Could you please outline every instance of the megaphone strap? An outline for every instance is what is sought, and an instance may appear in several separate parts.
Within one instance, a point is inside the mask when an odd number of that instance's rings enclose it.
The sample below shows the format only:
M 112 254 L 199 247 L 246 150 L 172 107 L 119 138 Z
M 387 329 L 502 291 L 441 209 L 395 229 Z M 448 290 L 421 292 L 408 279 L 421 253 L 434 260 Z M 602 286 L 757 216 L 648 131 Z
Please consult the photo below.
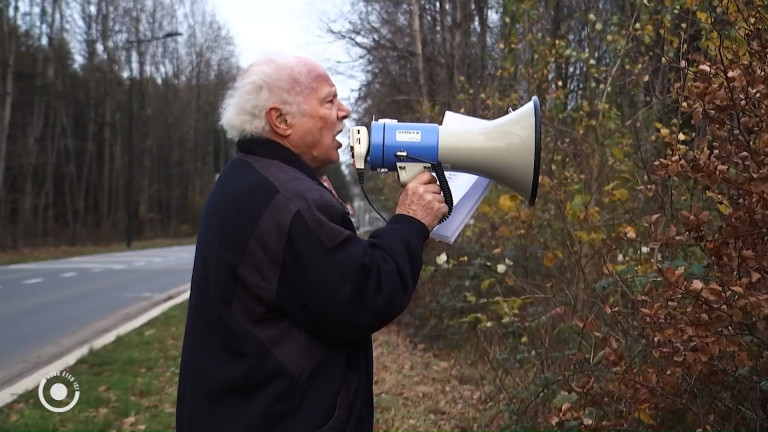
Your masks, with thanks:
M 388 221 L 378 210 L 373 204 L 365 190 L 364 185 L 364 169 L 357 169 L 358 181 L 363 195 L 368 203 L 371 207 L 386 224 Z

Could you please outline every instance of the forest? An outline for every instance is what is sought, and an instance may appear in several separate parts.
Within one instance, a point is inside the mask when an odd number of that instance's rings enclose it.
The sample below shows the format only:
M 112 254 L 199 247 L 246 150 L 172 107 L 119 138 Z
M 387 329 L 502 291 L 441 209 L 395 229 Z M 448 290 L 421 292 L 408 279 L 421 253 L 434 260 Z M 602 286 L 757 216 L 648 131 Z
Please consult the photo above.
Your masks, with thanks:
M 234 151 L 234 144 L 227 141 L 217 125 L 219 99 L 239 69 L 234 41 L 204 0 L 161 1 L 127 0 L 2 0 L 0 10 L 0 250 L 66 244 L 100 243 L 145 238 L 194 235 L 201 205 L 217 174 Z
M 537 203 L 532 208 L 508 189 L 494 186 L 453 246 L 431 243 L 416 300 L 407 312 L 406 326 L 417 340 L 450 349 L 485 378 L 488 430 L 766 430 L 768 423 L 768 103 L 768 5 L 761 1 L 509 0 L 365 0 L 353 5 L 350 20 L 329 24 L 329 32 L 350 45 L 364 74 L 355 111 L 361 121 L 375 117 L 438 123 L 446 109 L 492 120 L 538 96 L 542 104 L 542 164 Z M 398 189 L 394 178 L 382 178 L 375 194 L 379 203 L 393 203 Z
M 768 156 L 768 6 L 763 1 L 709 0 L 358 0 L 327 22 L 327 32 L 348 45 L 361 76 L 352 110 L 358 125 L 375 117 L 438 123 L 446 109 L 492 120 L 538 96 L 542 109 L 542 163 L 537 203 L 531 207 L 509 189 L 494 185 L 454 245 L 430 242 L 417 296 L 401 321 L 416 341 L 455 353 L 484 378 L 487 430 L 767 430 L 768 426 Z M 233 39 L 202 0 L 1 0 L 0 27 L 0 249 L 194 235 L 200 209 L 216 174 L 235 152 L 216 124 L 218 102 L 238 70 Z M 378 176 L 368 184 L 374 201 L 386 213 L 401 189 L 393 176 Z

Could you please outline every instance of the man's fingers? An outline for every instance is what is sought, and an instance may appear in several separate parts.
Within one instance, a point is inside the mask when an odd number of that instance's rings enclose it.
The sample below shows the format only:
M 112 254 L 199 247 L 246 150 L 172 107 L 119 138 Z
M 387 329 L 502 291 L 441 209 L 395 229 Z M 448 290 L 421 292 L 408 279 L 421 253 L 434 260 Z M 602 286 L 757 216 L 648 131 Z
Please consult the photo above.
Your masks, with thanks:
M 441 193 L 441 189 L 439 185 L 440 184 L 432 183 L 434 184 L 430 184 L 422 185 L 422 191 L 429 193 Z
M 449 211 L 449 209 L 436 178 L 430 172 L 422 172 L 411 180 L 406 187 L 399 201 L 396 213 L 406 214 L 418 219 L 426 225 L 429 230 L 432 230 L 438 223 Z

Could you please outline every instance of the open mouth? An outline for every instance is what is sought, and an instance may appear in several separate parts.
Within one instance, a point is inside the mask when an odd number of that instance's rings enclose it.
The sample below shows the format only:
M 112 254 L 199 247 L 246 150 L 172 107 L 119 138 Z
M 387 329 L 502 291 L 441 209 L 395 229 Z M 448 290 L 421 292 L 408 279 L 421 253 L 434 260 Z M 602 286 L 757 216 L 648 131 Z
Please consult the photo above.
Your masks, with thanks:
M 345 133 L 344 135 L 344 130 L 343 128 L 336 130 L 335 137 L 336 141 L 337 141 L 341 144 L 346 138 Z

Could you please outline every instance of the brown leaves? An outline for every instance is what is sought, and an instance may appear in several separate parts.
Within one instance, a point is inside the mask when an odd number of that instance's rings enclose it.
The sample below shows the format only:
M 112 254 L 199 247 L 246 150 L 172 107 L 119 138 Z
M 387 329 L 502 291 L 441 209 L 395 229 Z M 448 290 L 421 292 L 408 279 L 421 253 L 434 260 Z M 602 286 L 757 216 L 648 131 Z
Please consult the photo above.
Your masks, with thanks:
M 652 355 L 662 368 L 677 363 L 681 374 L 726 386 L 728 377 L 755 363 L 759 353 L 767 350 L 765 335 L 768 328 L 768 286 L 765 282 L 768 271 L 768 165 L 768 128 L 764 111 L 768 98 L 765 91 L 766 61 L 754 61 L 754 56 L 764 59 L 768 38 L 761 36 L 748 49 L 757 49 L 744 56 L 744 45 L 732 44 L 720 62 L 701 57 L 693 79 L 680 89 L 681 107 L 688 112 L 695 127 L 692 139 L 656 164 L 662 176 L 692 180 L 684 191 L 682 181 L 675 192 L 687 197 L 688 204 L 677 213 L 678 220 L 665 221 L 669 228 L 655 231 L 664 245 L 677 247 L 688 263 L 706 265 L 704 274 L 687 278 L 685 269 L 668 267 L 660 270 L 664 283 L 646 291 L 637 310 L 637 322 L 643 324 Z M 694 259 L 690 256 L 700 250 L 705 254 Z M 757 379 L 747 374 L 744 379 Z
M 377 430 L 452 430 L 457 423 L 465 424 L 467 429 L 493 428 L 494 418 L 487 423 L 480 423 L 482 415 L 487 417 L 492 411 L 483 400 L 482 388 L 473 383 L 474 378 L 464 364 L 446 361 L 435 355 L 429 347 L 415 344 L 395 326 L 388 326 L 374 335 L 374 354 L 376 361 L 374 384 Z
M 121 423 L 121 430 L 128 431 L 142 431 L 146 429 L 147 425 L 139 422 L 142 421 L 140 416 L 138 417 L 132 414 L 131 416 L 124 418 Z
M 669 175 L 673 177 L 677 175 L 680 171 L 679 163 L 673 163 L 668 166 L 667 171 Z

